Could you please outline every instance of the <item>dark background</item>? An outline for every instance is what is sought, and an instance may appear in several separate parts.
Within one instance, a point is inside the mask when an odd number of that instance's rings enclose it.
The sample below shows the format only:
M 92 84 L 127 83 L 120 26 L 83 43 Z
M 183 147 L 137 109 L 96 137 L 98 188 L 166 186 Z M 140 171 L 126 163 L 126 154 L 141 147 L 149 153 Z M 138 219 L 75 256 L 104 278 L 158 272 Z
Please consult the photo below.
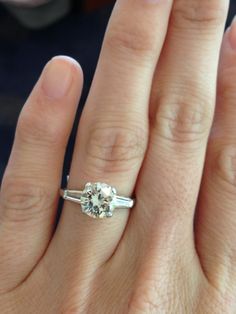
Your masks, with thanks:
M 71 13 L 51 26 L 38 30 L 31 30 L 23 26 L 0 4 L 0 182 L 2 177 L 10 152 L 14 136 L 15 127 L 19 113 L 26 99 L 46 62 L 53 56 L 61 54 L 69 55 L 78 60 L 84 70 L 85 82 L 83 93 L 75 124 L 70 141 L 66 157 L 64 174 L 68 172 L 69 164 L 72 151 L 76 127 L 80 114 L 81 110 L 86 98 L 95 68 L 106 26 L 112 9 L 112 5 L 107 5 L 95 10 L 89 12 L 75 6 L 72 8 Z M 231 4 L 227 27 L 236 13 L 236 0 L 231 0 Z

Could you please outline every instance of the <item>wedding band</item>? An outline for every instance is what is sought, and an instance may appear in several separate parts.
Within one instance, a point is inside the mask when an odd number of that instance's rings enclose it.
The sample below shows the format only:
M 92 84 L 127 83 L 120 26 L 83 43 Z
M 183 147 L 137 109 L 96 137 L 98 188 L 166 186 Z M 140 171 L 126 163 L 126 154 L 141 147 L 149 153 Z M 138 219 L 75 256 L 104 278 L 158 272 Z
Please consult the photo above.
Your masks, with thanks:
M 129 209 L 133 207 L 135 202 L 134 199 L 128 198 L 129 197 L 118 196 L 115 188 L 109 185 L 104 183 L 97 182 L 95 183 L 87 183 L 83 191 L 71 190 L 65 189 L 61 189 L 60 193 L 63 199 L 71 201 L 80 204 L 82 212 L 93 218 L 105 218 L 112 217 L 114 210 L 119 208 L 125 209 Z

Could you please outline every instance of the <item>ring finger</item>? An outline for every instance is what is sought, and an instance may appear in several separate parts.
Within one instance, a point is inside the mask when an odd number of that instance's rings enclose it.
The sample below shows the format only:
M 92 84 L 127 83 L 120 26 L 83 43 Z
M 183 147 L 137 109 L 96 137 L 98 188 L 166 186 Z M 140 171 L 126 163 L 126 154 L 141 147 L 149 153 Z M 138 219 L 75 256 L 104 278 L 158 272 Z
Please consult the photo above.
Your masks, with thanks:
M 116 4 L 109 24 L 95 76 L 85 109 L 80 122 L 70 174 L 69 188 L 81 190 L 86 182 L 105 182 L 116 187 L 119 194 L 128 196 L 132 194 L 145 152 L 148 138 L 148 105 L 154 70 L 162 47 L 166 32 L 171 5 L 171 1 L 134 1 L 120 0 Z M 129 214 L 128 210 L 121 210 L 115 214 L 115 218 L 108 220 L 94 220 L 82 214 L 78 205 L 66 201 L 54 240 L 51 245 L 52 251 L 59 246 L 65 247 L 61 261 L 64 265 L 68 255 L 74 254 L 69 267 L 78 267 L 78 259 L 81 268 L 88 264 L 94 268 L 94 263 L 98 265 L 107 260 L 113 253 L 123 232 Z M 58 253 L 51 256 L 58 256 Z

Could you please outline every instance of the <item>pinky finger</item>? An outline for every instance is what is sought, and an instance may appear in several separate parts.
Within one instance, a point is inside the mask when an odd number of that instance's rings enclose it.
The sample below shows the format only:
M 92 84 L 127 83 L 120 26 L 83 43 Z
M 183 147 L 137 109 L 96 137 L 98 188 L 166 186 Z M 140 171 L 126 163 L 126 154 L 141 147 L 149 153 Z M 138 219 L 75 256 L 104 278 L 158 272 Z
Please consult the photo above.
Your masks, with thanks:
M 234 281 L 234 294 L 236 291 L 236 275 L 235 271 L 236 253 L 235 233 L 236 231 L 236 128 L 236 21 L 234 21 L 231 27 L 227 31 L 224 37 L 219 69 L 218 91 L 217 100 L 216 113 L 212 131 L 209 142 L 205 170 L 200 198 L 196 224 L 197 244 L 203 267 L 208 275 L 209 279 L 216 287 L 220 287 L 224 281 L 225 287 L 231 287 Z
M 80 66 L 72 59 L 63 56 L 53 58 L 46 66 L 40 78 L 25 105 L 20 115 L 16 131 L 15 139 L 9 162 L 3 179 L 0 196 L 0 292 L 11 290 L 22 282 L 29 274 L 42 256 L 50 240 L 53 230 L 57 205 L 57 201 L 65 150 L 70 132 L 72 127 L 82 85 L 82 72 Z

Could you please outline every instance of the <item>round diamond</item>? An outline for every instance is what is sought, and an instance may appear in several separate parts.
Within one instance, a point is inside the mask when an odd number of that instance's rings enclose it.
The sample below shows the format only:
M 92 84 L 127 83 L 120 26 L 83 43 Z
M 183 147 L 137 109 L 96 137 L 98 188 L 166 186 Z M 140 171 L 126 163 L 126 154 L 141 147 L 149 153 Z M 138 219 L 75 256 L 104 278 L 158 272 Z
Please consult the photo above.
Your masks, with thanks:
M 111 217 L 113 213 L 114 207 L 114 203 L 113 201 L 116 195 L 116 190 L 112 187 L 104 183 L 98 183 L 87 183 L 81 197 L 81 203 L 82 211 L 88 215 L 94 218 L 98 218 Z

